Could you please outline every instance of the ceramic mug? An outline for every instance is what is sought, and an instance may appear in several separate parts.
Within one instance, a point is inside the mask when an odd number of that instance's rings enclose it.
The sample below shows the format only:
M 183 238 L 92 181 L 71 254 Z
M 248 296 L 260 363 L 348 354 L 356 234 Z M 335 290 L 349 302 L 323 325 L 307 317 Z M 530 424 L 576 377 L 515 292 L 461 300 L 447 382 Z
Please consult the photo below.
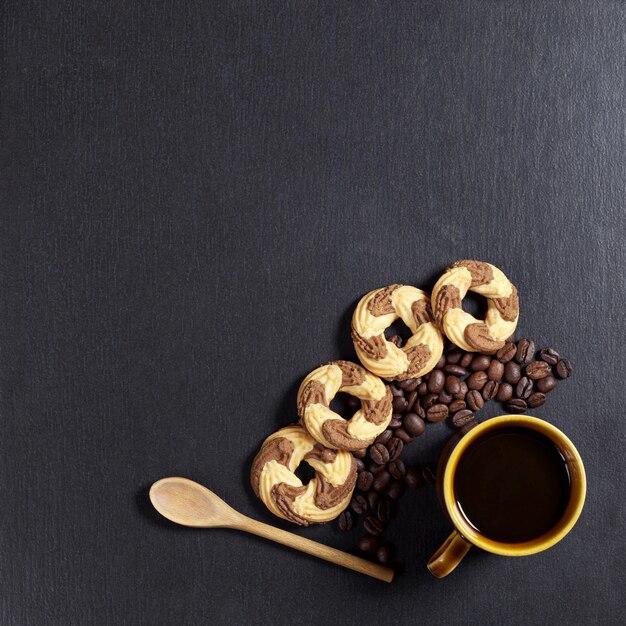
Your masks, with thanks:
M 542 420 L 533 417 L 517 415 L 503 415 L 485 421 L 462 436 L 457 434 L 444 449 L 440 458 L 437 470 L 437 492 L 440 500 L 455 528 L 445 541 L 428 562 L 428 568 L 434 576 L 441 578 L 453 571 L 467 553 L 472 545 L 494 554 L 509 556 L 522 556 L 534 554 L 550 548 L 563 538 L 574 526 L 582 510 L 586 492 L 586 479 L 584 467 L 580 455 L 570 440 L 556 427 Z M 570 480 L 569 500 L 560 519 L 551 529 L 537 537 L 521 543 L 507 543 L 493 540 L 479 533 L 464 517 L 455 498 L 454 487 L 455 474 L 461 458 L 470 445 L 486 434 L 503 428 L 519 428 L 532 430 L 548 438 L 559 451 L 566 463 Z

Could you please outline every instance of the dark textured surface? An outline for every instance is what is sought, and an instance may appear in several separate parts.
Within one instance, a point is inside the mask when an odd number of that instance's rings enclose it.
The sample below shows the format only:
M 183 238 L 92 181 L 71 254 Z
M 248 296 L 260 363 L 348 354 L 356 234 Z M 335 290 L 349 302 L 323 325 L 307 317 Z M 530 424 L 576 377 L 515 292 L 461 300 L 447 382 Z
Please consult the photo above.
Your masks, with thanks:
M 626 573 L 623 384 L 626 235 L 626 10 L 622 2 L 281 2 L 48 2 L 6 0 L 2 13 L 2 208 L 0 614 L 1 624 L 287 624 L 291 623 L 562 624 L 617 624 Z M 404 544 L 401 575 L 391 587 L 262 541 L 227 531 L 189 531 L 158 520 L 146 502 L 146 487 L 162 475 L 183 474 L 205 483 L 247 515 L 275 522 L 253 496 L 246 480 L 250 461 L 263 437 L 295 418 L 295 391 L 301 377 L 324 360 L 352 356 L 348 316 L 362 292 L 396 281 L 429 287 L 446 264 L 463 257 L 491 260 L 517 281 L 522 302 L 520 331 L 569 355 L 577 371 L 535 414 L 555 422 L 577 443 L 588 466 L 589 496 L 581 520 L 571 535 L 548 553 L 514 560 L 474 552 L 445 582 L 430 578 L 424 563 L 449 530 L 430 490 L 406 494 L 391 535 Z M 450 430 L 440 423 L 407 449 L 409 459 L 434 460 Z M 298 532 L 346 548 L 353 540 L 330 525 Z

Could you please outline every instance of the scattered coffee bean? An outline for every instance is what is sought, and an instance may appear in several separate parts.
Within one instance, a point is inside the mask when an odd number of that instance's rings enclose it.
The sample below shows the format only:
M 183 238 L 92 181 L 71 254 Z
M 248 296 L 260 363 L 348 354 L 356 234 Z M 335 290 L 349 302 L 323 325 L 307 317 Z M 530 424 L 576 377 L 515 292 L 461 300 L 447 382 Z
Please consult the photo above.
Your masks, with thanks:
M 489 366 L 492 358 L 486 355 L 479 354 L 474 356 L 470 364 L 469 368 L 474 372 L 487 370 Z
M 409 413 L 404 417 L 403 424 L 404 428 L 410 435 L 415 436 L 419 436 L 423 433 L 425 429 L 425 425 L 424 420 L 415 413 Z
M 487 401 L 495 399 L 499 389 L 499 383 L 493 380 L 489 380 L 485 385 L 482 390 L 482 397 Z
M 501 362 L 505 364 L 511 361 L 516 355 L 517 349 L 516 345 L 508 341 L 503 347 L 498 350 L 495 356 Z
M 436 483 L 436 477 L 434 469 L 428 465 L 424 465 L 422 468 L 422 475 L 426 483 L 433 485 Z
M 392 503 L 387 499 L 384 498 L 380 500 L 377 509 L 377 516 L 380 521 L 385 522 L 390 520 L 392 516 Z
M 375 475 L 379 473 L 381 471 L 386 468 L 386 464 L 380 464 L 372 462 L 368 466 L 368 471 Z
M 368 516 L 365 520 L 363 525 L 366 532 L 370 534 L 375 536 L 380 535 L 384 528 L 384 524 L 377 518 L 372 516 Z
M 489 380 L 498 382 L 501 380 L 504 373 L 504 364 L 497 359 L 493 359 L 491 362 L 487 371 L 487 375 Z
M 375 443 L 370 449 L 370 456 L 375 463 L 380 464 L 386 464 L 389 460 L 389 453 L 387 449 L 384 444 L 380 443 Z
M 513 361 L 510 361 L 505 364 L 504 373 L 504 380 L 512 385 L 517 383 L 521 377 L 522 374 L 520 365 Z
M 391 480 L 391 474 L 386 470 L 384 470 L 375 475 L 373 483 L 372 488 L 379 493 L 385 490 L 388 486 Z
M 540 350 L 539 354 L 539 358 L 547 363 L 551 365 L 555 365 L 559 362 L 560 356 L 558 352 L 552 348 L 547 347 Z
M 420 396 L 424 396 L 428 393 L 428 389 L 427 384 L 426 382 L 423 382 L 418 386 L 417 391 Z
M 348 396 L 346 400 L 346 407 L 349 411 L 353 412 L 357 410 L 361 407 L 361 401 L 357 398 L 353 396 Z
M 352 514 L 348 510 L 344 510 L 340 515 L 338 519 L 338 525 L 340 530 L 344 531 L 348 531 L 352 529 L 353 525 L 353 521 Z
M 498 392 L 496 396 L 496 400 L 500 402 L 507 402 L 512 398 L 513 394 L 513 388 L 511 384 L 507 382 L 501 382 Z
M 542 406 L 545 402 L 546 398 L 545 394 L 538 392 L 533 392 L 528 398 L 527 403 L 530 408 L 536 408 Z
M 452 364 L 448 364 L 443 368 L 445 373 L 449 375 L 453 375 L 458 377 L 462 377 L 467 375 L 467 369 L 458 365 Z
M 520 364 L 526 364 L 530 362 L 533 358 L 535 351 L 535 345 L 533 341 L 524 338 L 518 341 L 517 348 L 515 356 L 515 360 Z
M 532 380 L 536 380 L 544 378 L 549 375 L 551 375 L 551 366 L 547 362 L 541 361 L 535 361 L 528 364 L 526 368 L 526 376 Z
M 392 556 L 392 550 L 390 544 L 383 544 L 377 548 L 376 553 L 376 558 L 378 562 L 382 565 L 387 565 L 391 562 Z
M 438 394 L 443 390 L 445 383 L 445 375 L 442 370 L 434 369 L 429 374 L 427 383 L 429 392 L 433 394 Z
M 403 390 L 398 388 L 395 384 L 391 383 L 389 386 L 391 392 L 394 397 L 401 397 L 405 394 Z
M 388 470 L 393 478 L 397 480 L 402 478 L 405 476 L 406 470 L 404 462 L 400 459 L 396 459 L 398 460 L 393 461 L 388 464 Z
M 408 403 L 406 399 L 402 396 L 397 396 L 393 398 L 392 406 L 394 412 L 403 412 L 407 409 Z
M 371 488 L 373 482 L 374 476 L 371 472 L 367 471 L 362 471 L 364 472 L 359 473 L 357 481 L 357 486 L 361 491 L 366 492 Z
M 400 427 L 402 424 L 402 420 L 397 418 L 392 418 L 392 419 L 389 424 L 388 427 L 393 430 Z
M 486 383 L 488 379 L 487 373 L 483 371 L 477 371 L 470 376 L 467 380 L 467 385 L 469 389 L 474 390 L 481 390 Z
M 484 404 L 484 400 L 481 394 L 478 390 L 469 390 L 465 397 L 465 401 L 468 407 L 473 411 L 477 411 L 483 408 Z
M 424 481 L 423 477 L 420 470 L 416 467 L 411 467 L 406 469 L 404 480 L 408 488 L 412 489 L 416 489 L 422 485 Z
M 461 386 L 459 392 L 455 395 L 455 399 L 464 399 L 464 398 L 468 391 L 468 386 L 466 382 L 465 381 L 461 381 Z
M 473 415 L 472 411 L 466 409 L 456 412 L 452 417 L 452 422 L 455 427 L 460 428 L 470 421 L 474 419 L 474 415 Z
M 469 367 L 469 366 L 472 361 L 474 357 L 474 353 L 465 352 L 462 356 L 458 363 L 461 367 L 465 368 Z
M 358 515 L 362 514 L 368 510 L 368 503 L 366 499 L 361 495 L 357 495 L 352 498 L 350 505 L 353 511 Z
M 394 431 L 394 435 L 403 441 L 403 443 L 407 444 L 411 442 L 413 438 L 413 436 L 407 432 L 407 431 L 404 426 L 399 428 Z
M 454 396 L 444 390 L 438 396 L 438 402 L 441 403 L 448 405 L 449 404 L 453 401 L 454 397 Z
M 405 412 L 407 412 L 411 411 L 415 403 L 418 398 L 418 395 L 416 391 L 411 391 L 407 397 L 407 406 Z
M 436 404 L 427 409 L 427 419 L 429 422 L 436 423 L 444 420 L 448 417 L 449 411 L 447 406 L 443 404 Z
M 450 404 L 449 407 L 449 414 L 453 414 L 461 410 L 467 409 L 466 408 L 466 404 L 465 400 L 456 400 Z
M 562 359 L 557 362 L 556 369 L 556 373 L 559 378 L 565 379 L 571 376 L 573 372 L 573 369 L 569 360 L 567 359 Z
M 531 380 L 524 376 L 518 382 L 515 388 L 515 394 L 520 398 L 526 400 L 533 391 L 533 384 Z
M 535 384 L 535 388 L 540 392 L 545 394 L 548 393 L 556 387 L 557 381 L 554 376 L 551 375 L 539 380 Z
M 506 403 L 505 407 L 509 412 L 514 413 L 522 413 L 526 411 L 527 405 L 526 401 L 520 398 L 515 398 Z
M 448 375 L 445 380 L 445 389 L 448 393 L 453 395 L 459 392 L 461 383 L 460 379 L 456 376 L 452 375 Z
M 365 465 L 362 459 L 355 459 L 356 462 L 357 472 L 360 472 L 365 471 Z
M 388 429 L 384 431 L 376 438 L 374 443 L 380 443 L 384 445 L 390 440 L 393 434 L 391 430 L 389 429 Z
M 450 350 L 446 355 L 446 359 L 448 363 L 453 364 L 458 364 L 462 357 L 464 352 L 460 348 L 456 347 Z
M 362 459 L 366 456 L 367 452 L 367 448 L 362 448 L 364 449 L 357 450 L 352 453 L 354 457 L 358 459 Z
M 363 552 L 371 552 L 378 549 L 380 545 L 380 541 L 377 537 L 370 535 L 363 535 L 358 541 L 357 545 L 359 549 Z
M 395 480 L 390 486 L 388 490 L 388 495 L 392 500 L 396 500 L 400 498 L 404 491 L 405 486 L 403 482 L 399 480 Z
M 423 407 L 426 411 L 433 405 L 438 403 L 439 399 L 439 395 L 434 393 L 429 393 L 422 399 L 421 403 Z
M 399 458 L 402 452 L 404 445 L 403 441 L 397 437 L 393 437 L 387 444 L 387 448 L 389 455 L 389 461 L 394 461 Z
M 421 380 L 413 378 L 409 378 L 402 381 L 397 382 L 396 384 L 398 388 L 403 389 L 406 393 L 406 391 L 410 391 L 410 389 L 413 385 L 417 386 Z
M 436 369 L 443 369 L 445 366 L 447 361 L 446 359 L 446 355 L 444 354 L 443 353 L 439 360 L 435 366 Z
M 366 497 L 368 504 L 370 510 L 376 510 L 380 497 L 379 493 L 372 489 L 367 492 Z

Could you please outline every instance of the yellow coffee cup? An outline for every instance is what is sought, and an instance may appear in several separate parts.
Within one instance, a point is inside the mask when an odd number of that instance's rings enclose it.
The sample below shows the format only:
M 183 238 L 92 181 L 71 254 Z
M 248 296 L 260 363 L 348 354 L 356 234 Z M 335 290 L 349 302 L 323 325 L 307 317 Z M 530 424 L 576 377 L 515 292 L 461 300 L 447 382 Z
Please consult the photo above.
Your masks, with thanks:
M 437 469 L 437 492 L 440 500 L 455 528 L 442 545 L 433 555 L 428 563 L 428 568 L 434 576 L 441 578 L 453 571 L 467 553 L 472 545 L 491 553 L 506 556 L 522 556 L 534 554 L 550 548 L 563 538 L 573 527 L 581 513 L 586 495 L 586 479 L 584 467 L 579 453 L 567 436 L 554 426 L 545 421 L 533 417 L 517 415 L 503 415 L 486 421 L 471 430 L 467 434 L 455 436 L 443 450 Z M 455 492 L 455 480 L 459 465 L 468 451 L 477 448 L 471 444 L 480 444 L 487 437 L 510 431 L 511 428 L 523 433 L 528 431 L 543 436 L 557 449 L 565 463 L 569 479 L 569 494 L 561 516 L 554 525 L 537 536 L 520 542 L 506 542 L 488 537 L 472 524 L 462 509 Z

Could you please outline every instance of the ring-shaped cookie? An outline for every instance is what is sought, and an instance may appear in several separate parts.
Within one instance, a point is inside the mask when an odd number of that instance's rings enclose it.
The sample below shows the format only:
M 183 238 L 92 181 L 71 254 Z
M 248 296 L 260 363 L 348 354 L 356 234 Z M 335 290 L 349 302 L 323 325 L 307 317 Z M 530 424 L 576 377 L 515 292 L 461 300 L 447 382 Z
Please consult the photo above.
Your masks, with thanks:
M 392 417 L 392 398 L 391 391 L 382 380 L 355 363 L 339 360 L 324 365 L 311 372 L 301 383 L 297 396 L 297 409 L 303 425 L 315 440 L 329 448 L 352 451 L 362 449 L 372 444 L 375 438 L 386 429 Z M 330 408 L 330 403 L 338 392 L 345 392 L 361 400 L 362 407 L 354 413 L 350 420 L 346 420 Z
M 313 523 L 323 523 L 336 518 L 349 504 L 356 481 L 356 461 L 351 453 L 327 449 L 313 439 L 301 425 L 292 425 L 279 430 L 264 441 L 252 464 L 251 473 L 251 484 L 255 493 L 273 513 L 279 517 L 303 526 Z M 315 475 L 305 486 L 294 472 L 303 460 L 315 470 Z
M 388 380 L 403 380 L 420 377 L 433 369 L 441 356 L 443 349 L 443 338 L 433 319 L 428 295 L 423 291 L 411 286 L 394 284 L 389 286 L 369 292 L 359 301 L 352 318 L 352 337 L 357 354 L 361 362 L 368 370 Z M 385 338 L 384 331 L 399 318 L 408 326 L 412 334 L 403 347 L 399 348 Z
M 451 341 L 464 350 L 492 354 L 498 350 L 505 344 L 505 340 L 513 334 L 516 328 L 519 316 L 519 302 L 517 290 L 500 269 L 488 263 L 474 260 L 460 260 L 447 269 L 434 286 L 432 293 L 432 305 L 435 318 L 440 328 Z M 480 321 L 462 309 L 462 301 L 469 290 L 487 298 L 487 313 L 484 321 Z

